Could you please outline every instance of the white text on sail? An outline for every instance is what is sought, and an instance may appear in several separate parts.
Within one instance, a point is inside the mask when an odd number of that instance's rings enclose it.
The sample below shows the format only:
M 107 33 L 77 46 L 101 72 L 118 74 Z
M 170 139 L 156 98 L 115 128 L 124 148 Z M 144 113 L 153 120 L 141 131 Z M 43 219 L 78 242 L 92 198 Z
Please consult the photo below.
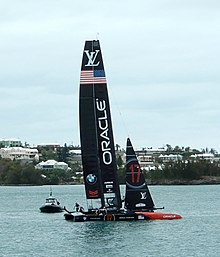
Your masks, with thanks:
M 107 165 L 111 164 L 112 162 L 112 155 L 110 145 L 110 139 L 108 133 L 109 130 L 108 125 L 107 113 L 106 108 L 106 104 L 105 100 L 102 100 L 96 99 L 96 105 L 97 109 L 100 113 L 100 115 L 98 115 L 98 124 L 99 128 L 101 131 L 99 136 L 102 138 L 101 145 L 102 155 L 103 163 Z

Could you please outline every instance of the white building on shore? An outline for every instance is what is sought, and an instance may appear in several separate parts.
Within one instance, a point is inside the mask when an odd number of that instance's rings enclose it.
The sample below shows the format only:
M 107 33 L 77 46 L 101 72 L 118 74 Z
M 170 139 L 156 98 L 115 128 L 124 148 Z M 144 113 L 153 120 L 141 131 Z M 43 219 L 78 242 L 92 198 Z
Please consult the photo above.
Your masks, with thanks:
M 214 154 L 210 153 L 203 153 L 199 154 L 194 154 L 190 156 L 190 158 L 196 160 L 196 159 L 199 160 L 197 159 L 202 160 L 206 160 L 213 161 L 215 157 Z
M 19 139 L 11 138 L 9 139 L 0 139 L 0 146 L 5 148 L 8 147 L 21 147 L 22 145 L 21 140 Z
M 39 156 L 38 151 L 39 150 L 30 148 L 16 147 L 7 147 L 5 148 L 0 148 L 0 154 L 1 158 L 9 159 L 14 160 L 35 161 L 39 162 Z
M 54 160 L 46 160 L 48 161 L 43 161 L 39 163 L 35 166 L 35 169 L 46 170 L 58 169 L 62 169 L 66 171 L 71 169 L 71 168 L 67 166 L 69 165 L 64 162 L 58 162 Z

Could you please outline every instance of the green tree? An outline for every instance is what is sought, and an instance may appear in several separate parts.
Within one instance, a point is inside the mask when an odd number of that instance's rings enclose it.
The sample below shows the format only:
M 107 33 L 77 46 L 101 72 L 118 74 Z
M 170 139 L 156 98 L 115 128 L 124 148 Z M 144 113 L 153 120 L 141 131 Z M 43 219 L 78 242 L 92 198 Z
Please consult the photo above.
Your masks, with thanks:
M 119 155 L 118 155 L 116 160 L 117 164 L 118 167 L 121 168 L 125 165 L 124 164 L 122 157 Z
M 66 142 L 64 146 L 65 147 L 61 147 L 57 148 L 57 157 L 58 161 L 68 163 L 69 151 L 69 147 L 68 149 Z
M 45 150 L 47 149 L 41 149 L 40 152 L 42 156 L 41 158 L 43 161 L 52 160 L 57 160 L 57 154 L 51 149 Z

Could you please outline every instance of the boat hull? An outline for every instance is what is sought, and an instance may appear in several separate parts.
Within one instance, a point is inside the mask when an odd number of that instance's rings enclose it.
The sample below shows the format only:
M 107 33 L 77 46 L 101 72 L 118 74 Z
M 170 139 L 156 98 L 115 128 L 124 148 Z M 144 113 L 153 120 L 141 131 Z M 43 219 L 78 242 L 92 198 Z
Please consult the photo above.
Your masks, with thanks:
M 63 210 L 63 208 L 59 206 L 53 205 L 45 205 L 41 207 L 40 206 L 40 211 L 46 213 L 55 213 L 62 212 Z
M 103 215 L 87 214 L 83 214 L 75 215 L 67 213 L 63 215 L 67 221 L 80 222 L 97 221 L 127 221 L 138 220 L 139 215 L 134 214 L 136 213 L 130 214 L 107 214 Z M 144 220 L 144 217 L 143 218 Z
M 177 214 L 173 214 L 158 212 L 136 212 L 137 215 L 144 215 L 145 218 L 149 220 L 166 220 L 181 219 L 182 217 L 181 215 Z
M 64 214 L 65 220 L 69 221 L 78 222 L 97 221 L 124 221 L 143 220 L 167 220 L 178 219 L 182 218 L 180 215 L 176 214 L 154 213 L 156 212 L 134 212 L 132 213 L 124 213 L 104 214 L 99 215 L 93 214 L 73 213 L 66 213 Z

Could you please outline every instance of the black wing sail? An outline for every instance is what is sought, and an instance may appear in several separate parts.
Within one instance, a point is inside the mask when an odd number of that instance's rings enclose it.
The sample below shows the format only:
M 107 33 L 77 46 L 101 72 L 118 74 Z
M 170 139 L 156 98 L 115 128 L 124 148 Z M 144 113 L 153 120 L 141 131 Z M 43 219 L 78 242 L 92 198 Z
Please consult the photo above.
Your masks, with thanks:
M 121 199 L 117 175 L 117 169 L 115 153 L 111 118 L 110 113 L 110 108 L 106 80 L 103 62 L 99 41 L 94 40 L 92 41 L 86 41 L 83 54 L 80 81 L 80 104 L 79 108 L 80 114 L 80 133 L 84 179 L 87 199 L 101 199 L 101 207 L 105 207 L 111 209 L 117 209 L 121 207 Z
M 130 140 L 128 137 L 127 141 L 126 154 L 126 187 L 125 204 L 125 208 L 129 210 L 147 210 L 152 211 L 154 208 L 154 203 L 147 185 L 145 181 L 144 175 L 141 169 L 137 158 Z

